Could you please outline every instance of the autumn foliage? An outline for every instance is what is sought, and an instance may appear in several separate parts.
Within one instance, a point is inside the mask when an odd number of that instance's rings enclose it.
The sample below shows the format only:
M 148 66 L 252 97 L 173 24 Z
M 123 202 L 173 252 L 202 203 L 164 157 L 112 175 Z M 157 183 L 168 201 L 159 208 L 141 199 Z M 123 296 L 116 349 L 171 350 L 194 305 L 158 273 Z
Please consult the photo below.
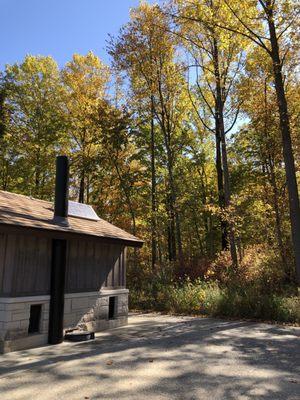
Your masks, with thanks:
M 0 82 L 0 189 L 53 200 L 55 156 L 64 153 L 71 159 L 71 197 L 78 201 L 93 204 L 100 216 L 142 238 L 146 243 L 141 250 L 129 253 L 128 284 L 133 291 L 132 304 L 150 304 L 153 298 L 163 309 L 199 310 L 199 304 L 206 304 L 203 308 L 214 314 L 221 304 L 231 301 L 236 304 L 255 291 L 261 295 L 295 296 L 300 275 L 300 212 L 298 194 L 300 157 L 299 106 L 299 47 L 298 6 L 287 0 L 232 1 L 222 0 L 172 0 L 153 5 L 143 1 L 131 11 L 129 20 L 116 36 L 108 39 L 107 51 L 111 58 L 111 65 L 105 65 L 95 53 L 77 54 L 60 69 L 51 57 L 29 55 L 19 64 L 7 65 Z M 246 314 L 265 315 L 268 311 L 260 311 L 251 304 Z M 270 309 L 278 303 L 271 297 Z M 171 297 L 165 297 L 167 287 Z

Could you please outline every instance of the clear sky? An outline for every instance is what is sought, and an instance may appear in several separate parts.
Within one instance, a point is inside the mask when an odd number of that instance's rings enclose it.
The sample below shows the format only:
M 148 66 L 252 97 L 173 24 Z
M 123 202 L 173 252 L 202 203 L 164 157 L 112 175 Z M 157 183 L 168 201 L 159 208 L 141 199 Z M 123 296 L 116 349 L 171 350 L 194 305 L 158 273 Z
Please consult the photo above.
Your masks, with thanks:
M 26 54 L 39 55 L 51 55 L 61 67 L 75 52 L 85 54 L 91 50 L 108 63 L 108 57 L 105 51 L 105 42 L 109 33 L 116 34 L 121 25 L 128 21 L 130 8 L 138 5 L 139 0 L 0 0 L 1 23 L 0 28 L 0 70 L 4 69 L 5 64 L 9 63 L 20 62 Z

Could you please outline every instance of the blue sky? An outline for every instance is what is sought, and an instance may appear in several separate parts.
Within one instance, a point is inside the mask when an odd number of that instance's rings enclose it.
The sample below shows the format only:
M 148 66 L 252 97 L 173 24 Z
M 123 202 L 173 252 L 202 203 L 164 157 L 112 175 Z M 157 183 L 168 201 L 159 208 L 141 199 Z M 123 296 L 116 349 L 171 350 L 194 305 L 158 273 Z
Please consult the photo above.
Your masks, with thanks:
M 107 63 L 109 59 L 105 51 L 105 42 L 109 33 L 116 34 L 121 25 L 128 21 L 130 8 L 138 5 L 139 0 L 0 0 L 1 23 L 0 28 L 0 70 L 4 69 L 5 64 L 9 63 L 20 62 L 26 54 L 39 55 L 51 55 L 61 67 L 75 52 L 85 54 L 91 49 Z

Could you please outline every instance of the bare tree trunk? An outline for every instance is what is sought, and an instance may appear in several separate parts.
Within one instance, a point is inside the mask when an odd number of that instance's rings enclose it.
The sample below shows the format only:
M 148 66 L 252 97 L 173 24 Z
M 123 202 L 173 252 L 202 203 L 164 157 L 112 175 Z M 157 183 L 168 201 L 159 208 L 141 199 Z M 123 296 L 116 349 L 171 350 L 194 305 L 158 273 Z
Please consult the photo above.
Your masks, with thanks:
M 221 145 L 221 138 L 219 122 L 219 118 L 215 117 L 216 143 L 216 163 L 217 177 L 218 197 L 218 201 L 220 209 L 224 209 L 225 205 L 224 191 L 223 172 L 222 166 Z M 228 223 L 222 217 L 220 222 L 221 230 L 221 250 L 225 250 L 229 248 L 228 232 Z M 215 108 L 217 111 L 217 103 Z
M 168 247 L 169 261 L 176 261 L 177 255 L 176 247 L 175 228 L 175 216 L 174 205 L 171 198 L 171 194 L 169 192 L 166 199 L 166 200 L 168 219 L 169 217 L 168 228 Z
M 136 219 L 134 207 L 133 207 L 130 194 L 126 186 L 126 184 L 124 184 L 124 180 L 121 174 L 118 164 L 116 160 L 114 160 L 114 165 L 116 169 L 117 174 L 119 179 L 121 188 L 123 191 L 124 192 L 127 203 L 131 217 L 132 221 L 132 233 L 135 237 L 136 233 Z
M 300 284 L 300 213 L 299 196 L 297 184 L 295 164 L 292 145 L 289 120 L 288 109 L 284 86 L 279 48 L 274 19 L 272 1 L 266 0 L 267 10 L 268 24 L 270 36 L 272 52 L 273 71 L 279 112 L 281 133 L 282 137 L 283 153 L 288 191 L 289 199 L 289 206 L 291 227 L 293 247 L 295 259 L 297 279 Z
M 169 257 L 169 261 L 176 261 L 177 257 L 176 240 L 178 241 L 178 237 L 176 234 L 176 200 L 174 183 L 173 170 L 173 157 L 171 147 L 171 136 L 170 132 L 166 129 L 166 122 L 164 112 L 162 112 L 162 116 L 161 127 L 164 138 L 165 145 L 167 156 L 167 163 L 168 179 L 167 190 L 168 194 L 166 204 L 167 202 L 167 210 L 169 217 L 168 237 Z
M 85 185 L 85 172 L 83 169 L 82 172 L 80 181 L 79 194 L 78 199 L 79 203 L 84 203 L 84 199 Z
M 0 139 L 3 137 L 6 131 L 6 113 L 5 106 L 6 92 L 4 88 L 2 87 L 0 87 Z
M 40 158 L 40 151 L 38 148 L 36 156 L 35 174 L 35 196 L 39 197 L 40 193 L 40 177 L 41 173 Z
M 193 220 L 195 230 L 197 239 L 198 240 L 198 244 L 200 251 L 201 256 L 204 256 L 204 250 L 202 241 L 200 233 L 199 226 L 197 220 L 197 216 L 194 208 L 192 207 L 193 216 L 192 220 Z
M 174 160 L 173 159 L 173 154 L 171 144 L 171 137 L 172 131 L 170 119 L 170 115 L 168 115 L 163 93 L 161 80 L 159 79 L 158 85 L 161 110 L 160 118 L 158 118 L 163 135 L 166 151 L 168 178 L 168 183 L 167 188 L 168 192 L 167 199 L 167 211 L 169 216 L 168 237 L 169 261 L 176 261 L 177 257 L 176 241 L 179 248 L 180 256 L 182 258 L 182 247 L 181 243 L 180 232 L 176 232 L 176 228 L 179 227 L 179 216 L 176 217 L 177 210 L 176 209 L 176 195 L 174 182 L 173 169 Z
M 171 229 L 170 233 L 171 235 L 173 252 L 172 257 L 173 261 L 177 260 L 177 249 L 178 253 L 180 265 L 183 261 L 182 246 L 181 242 L 180 227 L 179 217 L 178 213 L 176 209 L 176 198 L 174 182 L 173 169 L 173 165 L 171 151 L 169 143 L 168 142 L 167 149 L 167 155 L 168 163 L 167 161 L 168 166 L 169 184 L 170 191 L 169 198 L 169 206 L 171 223 L 170 227 Z
M 211 214 L 210 214 L 208 218 L 209 232 L 209 256 L 210 258 L 213 257 L 214 253 L 214 249 L 213 232 L 213 220 Z
M 178 213 L 176 209 L 175 212 L 176 230 L 176 236 L 178 252 L 179 268 L 180 275 L 182 275 L 183 276 L 185 268 L 184 267 L 184 261 L 183 252 L 181 235 L 181 231 L 180 218 Z
M 155 270 L 157 259 L 157 228 L 156 207 L 156 177 L 155 154 L 155 138 L 154 115 L 154 98 L 151 94 L 151 251 L 151 262 L 152 270 Z
M 267 85 L 267 79 L 265 79 L 264 88 L 264 105 L 265 111 L 264 126 L 263 139 L 268 138 L 267 147 L 267 155 L 265 161 L 265 169 L 263 165 L 263 172 L 267 177 L 272 188 L 273 193 L 272 200 L 273 209 L 275 213 L 275 230 L 277 241 L 279 251 L 283 267 L 287 277 L 290 275 L 288 269 L 285 250 L 284 248 L 283 239 L 281 217 L 280 213 L 279 200 L 278 188 L 276 179 L 275 168 L 275 157 L 271 154 L 272 144 L 273 144 L 269 135 L 269 115 L 268 108 Z M 264 154 L 266 150 L 262 150 L 262 154 Z
M 289 278 L 289 273 L 288 268 L 285 251 L 283 241 L 282 227 L 281 218 L 279 207 L 278 189 L 276 181 L 275 173 L 273 165 L 270 165 L 270 179 L 273 191 L 273 206 L 275 213 L 275 219 L 276 233 L 277 241 L 281 259 L 287 278 Z
M 86 188 L 86 204 L 89 204 L 90 202 L 90 174 L 87 174 L 87 178 L 86 181 L 87 179 Z
M 218 119 L 218 123 L 220 131 L 221 147 L 222 163 L 223 167 L 224 187 L 224 194 L 225 210 L 229 209 L 231 200 L 229 172 L 228 166 L 227 153 L 227 148 L 226 141 L 224 124 L 223 107 L 223 98 L 221 82 L 220 74 L 219 69 L 219 53 L 217 41 L 214 37 L 213 42 L 214 70 L 216 81 L 216 118 Z M 231 223 L 229 223 L 229 235 L 230 251 L 233 264 L 235 268 L 238 266 L 238 259 L 235 241 L 234 231 Z

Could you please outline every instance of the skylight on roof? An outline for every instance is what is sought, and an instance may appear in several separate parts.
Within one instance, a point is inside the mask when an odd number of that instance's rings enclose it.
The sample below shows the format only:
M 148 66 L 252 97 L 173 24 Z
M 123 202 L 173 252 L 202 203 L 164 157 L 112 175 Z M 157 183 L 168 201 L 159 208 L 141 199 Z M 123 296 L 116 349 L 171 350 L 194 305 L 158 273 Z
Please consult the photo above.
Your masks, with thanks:
M 91 220 L 97 221 L 101 220 L 100 219 L 92 207 L 92 206 L 72 201 L 68 201 L 68 216 L 74 217 Z

